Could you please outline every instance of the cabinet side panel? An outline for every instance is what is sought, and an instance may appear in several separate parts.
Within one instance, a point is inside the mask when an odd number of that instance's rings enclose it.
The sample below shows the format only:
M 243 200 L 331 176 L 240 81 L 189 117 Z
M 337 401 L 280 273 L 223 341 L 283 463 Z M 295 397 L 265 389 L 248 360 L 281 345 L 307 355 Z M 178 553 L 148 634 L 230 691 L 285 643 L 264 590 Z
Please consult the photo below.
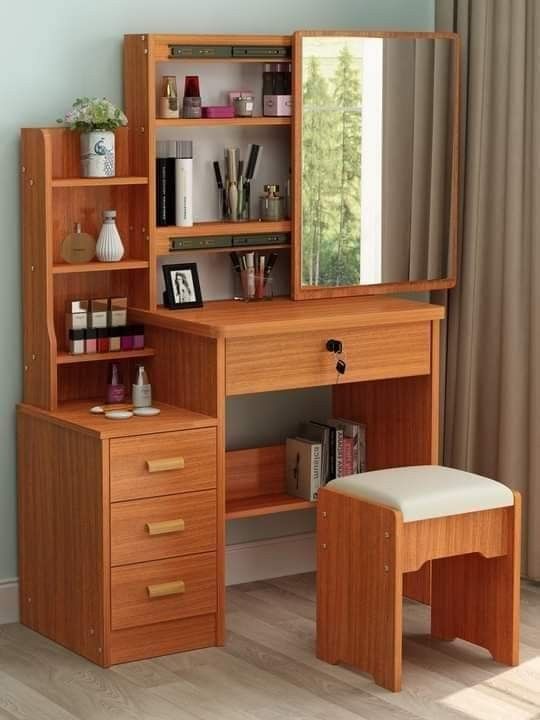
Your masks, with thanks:
M 109 522 L 102 509 L 108 492 L 104 492 L 104 475 L 106 471 L 106 456 L 99 440 L 30 415 L 18 409 L 19 511 L 19 541 L 21 620 L 23 624 L 99 664 L 104 664 L 105 626 L 109 626 L 105 602 L 109 561 L 103 546 L 109 542 Z
M 56 409 L 56 368 L 55 364 L 56 344 L 52 315 L 52 280 L 50 272 L 51 259 L 50 250 L 52 242 L 50 220 L 51 192 L 49 182 L 51 174 L 50 159 L 47 149 L 47 137 L 40 129 L 26 129 L 21 132 L 21 195 L 22 261 L 24 382 L 24 401 L 49 410 Z

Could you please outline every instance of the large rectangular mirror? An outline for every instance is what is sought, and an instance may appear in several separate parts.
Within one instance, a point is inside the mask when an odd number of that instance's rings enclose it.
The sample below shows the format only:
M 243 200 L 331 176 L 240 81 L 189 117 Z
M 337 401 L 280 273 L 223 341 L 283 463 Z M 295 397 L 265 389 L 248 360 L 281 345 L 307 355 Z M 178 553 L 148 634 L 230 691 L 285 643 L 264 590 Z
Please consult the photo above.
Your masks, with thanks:
M 295 82 L 294 235 L 294 298 L 303 298 L 442 288 L 455 284 L 455 256 L 457 225 L 458 79 L 458 38 L 451 34 L 301 32 L 295 34 L 294 59 Z

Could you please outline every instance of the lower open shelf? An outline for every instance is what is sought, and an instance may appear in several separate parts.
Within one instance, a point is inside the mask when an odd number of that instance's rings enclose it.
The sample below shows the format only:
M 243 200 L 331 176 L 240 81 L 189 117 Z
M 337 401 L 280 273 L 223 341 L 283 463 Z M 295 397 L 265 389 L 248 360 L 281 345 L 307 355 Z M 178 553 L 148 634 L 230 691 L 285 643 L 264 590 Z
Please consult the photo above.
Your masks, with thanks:
M 316 503 L 282 493 L 275 493 L 277 494 L 264 495 L 248 498 L 244 498 L 227 501 L 226 506 L 226 519 L 235 519 L 251 517 L 283 512 L 309 509 L 315 507 Z

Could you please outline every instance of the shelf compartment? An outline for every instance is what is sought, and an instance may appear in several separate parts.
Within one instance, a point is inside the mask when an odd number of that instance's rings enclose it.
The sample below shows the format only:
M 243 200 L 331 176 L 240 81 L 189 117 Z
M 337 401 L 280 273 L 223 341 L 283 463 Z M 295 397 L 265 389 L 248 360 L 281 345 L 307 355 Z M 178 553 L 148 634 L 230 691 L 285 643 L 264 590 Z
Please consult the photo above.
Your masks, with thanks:
M 253 117 L 213 118 L 200 118 L 190 119 L 186 118 L 170 119 L 155 119 L 155 125 L 157 128 L 166 127 L 195 127 L 199 128 L 217 126 L 258 127 L 265 126 L 269 127 L 276 126 L 290 126 L 292 123 L 292 117 L 279 117 L 255 116 Z
M 275 493 L 273 494 L 228 501 L 226 503 L 226 511 L 225 516 L 227 520 L 247 518 L 290 511 L 306 510 L 314 508 L 317 504 L 305 500 L 282 493 Z
M 73 264 L 63 263 L 54 264 L 52 270 L 53 274 L 68 274 L 94 272 L 105 272 L 126 270 L 149 269 L 149 262 L 144 260 L 123 260 L 118 262 L 110 263 L 95 261 L 88 263 Z
M 102 353 L 98 353 L 78 355 L 72 355 L 66 352 L 59 352 L 57 356 L 57 365 L 65 365 L 104 361 L 112 361 L 132 359 L 143 357 L 151 357 L 155 356 L 156 352 L 153 348 L 146 347 L 139 350 L 121 351 Z
M 117 186 L 144 185 L 148 185 L 148 178 L 140 176 L 129 176 L 123 177 L 116 176 L 104 178 L 90 178 L 74 177 L 56 178 L 52 180 L 52 186 L 66 188 L 72 187 L 76 188 L 83 187 L 106 187 Z
M 226 519 L 243 518 L 297 510 L 311 509 L 315 504 L 306 500 L 288 495 L 286 491 L 286 480 L 285 473 L 286 451 L 285 444 L 232 451 L 226 452 Z

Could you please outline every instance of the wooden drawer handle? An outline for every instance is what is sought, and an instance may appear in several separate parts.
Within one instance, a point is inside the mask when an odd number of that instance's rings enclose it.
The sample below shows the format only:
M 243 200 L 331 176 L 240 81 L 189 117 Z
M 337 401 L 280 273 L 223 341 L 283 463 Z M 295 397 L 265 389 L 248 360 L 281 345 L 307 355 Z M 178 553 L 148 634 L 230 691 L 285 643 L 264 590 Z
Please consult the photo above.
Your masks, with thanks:
M 185 531 L 185 521 L 182 519 L 173 519 L 173 520 L 145 523 L 145 531 L 151 536 Z
M 147 586 L 148 595 L 150 599 L 181 594 L 185 592 L 185 582 L 180 580 L 156 585 L 151 585 Z
M 146 460 L 147 472 L 152 473 L 173 470 L 183 469 L 185 465 L 184 458 L 182 457 L 175 457 L 171 458 L 165 458 L 153 460 Z

